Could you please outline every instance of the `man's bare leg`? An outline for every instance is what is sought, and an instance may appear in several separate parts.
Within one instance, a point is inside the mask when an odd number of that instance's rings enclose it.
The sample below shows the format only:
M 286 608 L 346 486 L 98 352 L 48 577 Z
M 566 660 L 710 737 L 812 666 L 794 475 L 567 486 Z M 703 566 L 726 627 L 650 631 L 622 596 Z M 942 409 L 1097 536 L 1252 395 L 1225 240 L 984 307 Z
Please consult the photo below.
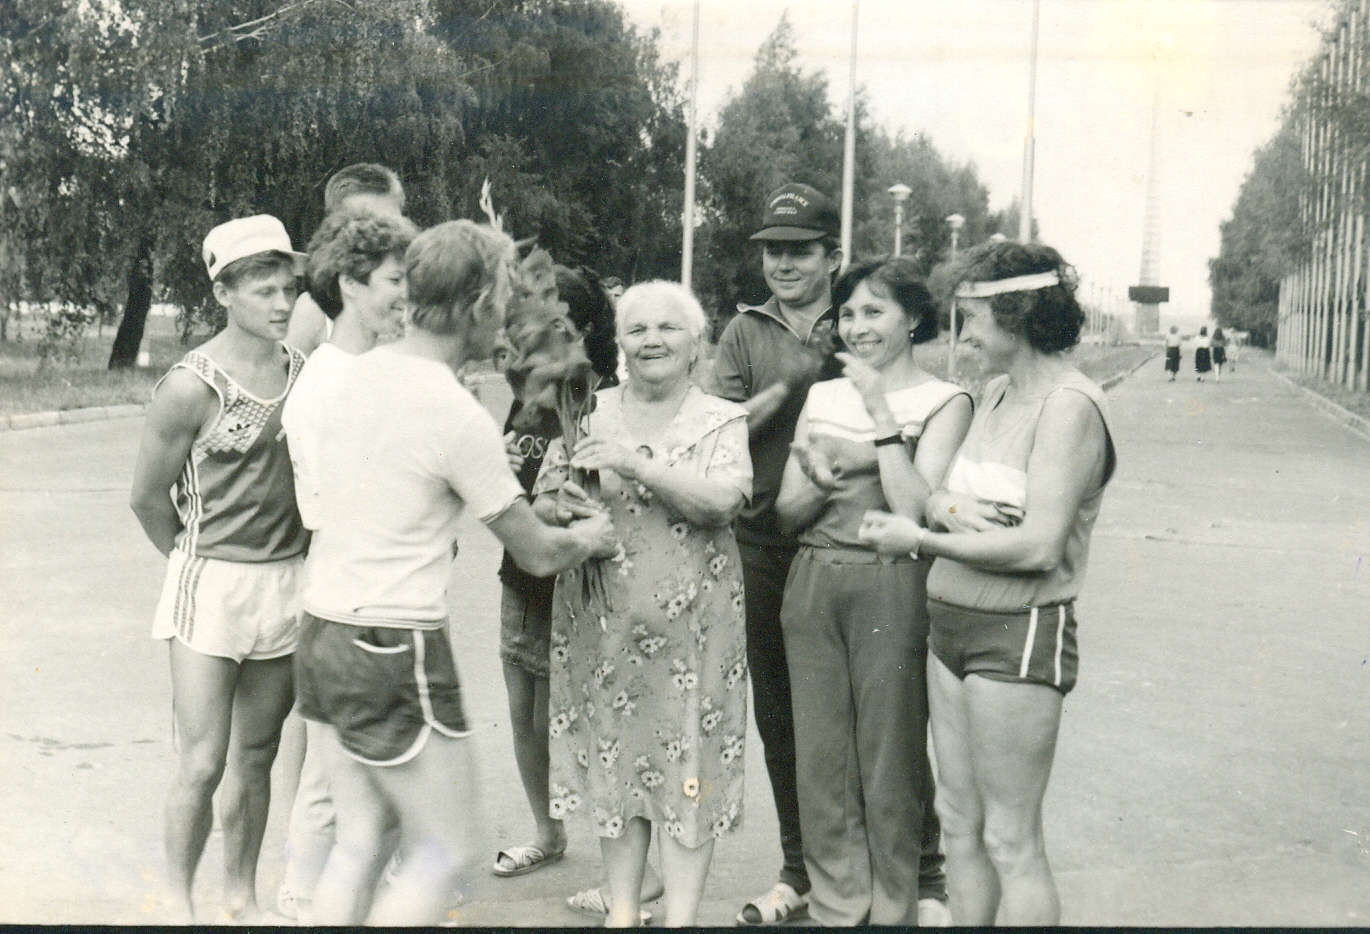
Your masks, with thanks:
M 477 799 L 478 777 L 476 749 L 472 739 L 446 737 L 434 730 L 417 756 L 403 765 L 371 768 L 369 773 L 400 818 L 401 854 L 399 871 L 377 900 L 366 923 L 381 926 L 435 925 L 444 920 L 448 900 L 480 842 L 480 818 Z
M 280 741 L 282 725 L 294 701 L 292 656 L 266 660 L 246 660 L 241 663 L 233 705 L 231 739 L 220 804 L 224 841 L 225 882 L 224 905 L 229 919 L 251 920 L 257 915 L 256 870 L 269 810 L 271 785 L 270 773 Z
M 192 892 L 195 871 L 213 825 L 212 796 L 223 775 L 228 752 L 234 695 L 239 675 L 239 665 L 230 659 L 202 655 L 173 638 L 170 642 L 170 660 L 179 762 L 177 773 L 165 805 L 164 829 L 169 878 L 179 923 L 194 924 Z
M 317 744 L 324 756 L 324 766 L 335 809 L 335 841 L 313 893 L 313 901 L 306 915 L 299 919 L 303 925 L 351 926 L 363 923 L 369 913 L 377 885 L 393 850 L 393 834 L 386 833 L 395 821 L 395 816 L 373 779 L 373 773 L 381 770 L 361 764 L 346 753 L 333 726 L 312 723 L 309 733 L 311 746 Z

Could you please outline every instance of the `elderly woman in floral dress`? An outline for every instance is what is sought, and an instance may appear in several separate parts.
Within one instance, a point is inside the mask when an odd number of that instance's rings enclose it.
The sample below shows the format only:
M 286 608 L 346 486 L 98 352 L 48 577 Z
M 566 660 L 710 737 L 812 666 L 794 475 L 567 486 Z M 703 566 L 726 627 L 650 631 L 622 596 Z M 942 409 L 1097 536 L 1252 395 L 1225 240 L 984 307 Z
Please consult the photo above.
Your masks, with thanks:
M 535 490 L 540 517 L 561 523 L 607 508 L 620 540 L 617 556 L 564 573 L 558 580 L 553 611 L 550 711 L 550 808 L 553 818 L 589 818 L 601 840 L 610 897 L 609 927 L 637 924 L 641 883 L 653 821 L 660 824 L 666 925 L 694 925 L 715 839 L 741 825 L 747 688 L 742 578 L 731 523 L 752 489 L 745 409 L 700 391 L 688 378 L 700 351 L 705 318 L 696 300 L 680 285 L 654 281 L 629 288 L 617 304 L 617 337 L 625 355 L 628 379 L 620 386 L 598 392 L 586 435 L 567 456 L 560 441 L 552 443 Z M 598 471 L 601 487 L 595 502 L 570 478 L 573 470 Z M 584 579 L 597 574 L 603 583 L 601 599 Z

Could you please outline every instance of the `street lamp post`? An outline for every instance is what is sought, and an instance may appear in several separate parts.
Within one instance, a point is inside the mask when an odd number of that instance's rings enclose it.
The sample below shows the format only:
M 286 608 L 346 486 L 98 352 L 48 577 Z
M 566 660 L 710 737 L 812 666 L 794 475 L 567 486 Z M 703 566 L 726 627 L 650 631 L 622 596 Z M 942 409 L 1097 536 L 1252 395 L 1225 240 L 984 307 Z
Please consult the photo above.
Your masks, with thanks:
M 956 301 L 954 295 L 951 300 L 950 313 L 950 325 L 947 374 L 949 380 L 954 379 L 956 368 L 956 346 L 957 340 Z M 965 218 L 958 214 L 952 214 L 945 219 L 951 228 L 951 258 L 954 262 L 957 255 L 959 231 L 965 222 Z
M 893 256 L 898 257 L 902 255 L 903 218 L 903 211 L 904 205 L 912 193 L 912 189 L 908 186 L 901 183 L 897 183 L 886 190 L 893 196 L 895 204 L 895 235 Z

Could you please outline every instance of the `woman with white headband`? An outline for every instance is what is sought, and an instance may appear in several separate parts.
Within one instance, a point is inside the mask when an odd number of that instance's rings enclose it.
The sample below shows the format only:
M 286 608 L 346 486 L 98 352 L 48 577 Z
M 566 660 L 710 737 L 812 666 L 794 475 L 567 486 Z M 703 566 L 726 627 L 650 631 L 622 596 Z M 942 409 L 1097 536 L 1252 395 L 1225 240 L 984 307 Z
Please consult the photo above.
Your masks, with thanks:
M 1051 768 L 1064 696 L 1075 684 L 1077 661 L 1074 603 L 1084 575 L 1091 531 L 1116 462 L 1104 395 L 1061 353 L 1076 344 L 1085 317 L 1076 300 L 1074 272 L 1054 249 L 1036 244 L 991 241 L 965 255 L 955 299 L 964 317 L 963 339 L 978 352 L 987 371 L 1004 374 L 989 383 L 943 488 L 931 494 L 927 504 L 928 529 L 891 513 L 867 513 L 860 534 L 885 553 L 936 556 L 927 584 L 930 622 L 929 695 L 938 773 L 937 811 L 942 823 L 952 915 L 957 925 L 1058 925 L 1059 899 L 1045 853 L 1041 808 Z

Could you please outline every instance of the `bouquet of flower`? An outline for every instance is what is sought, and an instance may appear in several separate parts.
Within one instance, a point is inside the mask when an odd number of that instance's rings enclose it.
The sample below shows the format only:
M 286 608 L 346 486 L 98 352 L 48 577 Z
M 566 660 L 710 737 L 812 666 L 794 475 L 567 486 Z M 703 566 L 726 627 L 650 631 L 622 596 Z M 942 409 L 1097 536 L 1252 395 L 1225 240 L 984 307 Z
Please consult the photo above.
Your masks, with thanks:
M 588 430 L 588 418 L 594 407 L 594 394 L 599 382 L 585 349 L 584 337 L 569 317 L 567 306 L 558 300 L 552 259 L 546 251 L 535 247 L 511 271 L 512 294 L 505 314 L 505 324 L 498 353 L 504 355 L 504 375 L 521 407 L 513 426 L 519 430 L 532 430 L 548 412 L 554 414 L 561 426 L 563 443 L 568 459 Z M 600 614 L 609 607 L 602 560 L 590 558 L 581 569 L 583 605 Z M 571 467 L 569 479 L 596 500 L 600 491 L 598 472 Z M 482 191 L 481 206 L 494 225 L 501 226 L 501 218 L 492 210 L 488 179 Z

